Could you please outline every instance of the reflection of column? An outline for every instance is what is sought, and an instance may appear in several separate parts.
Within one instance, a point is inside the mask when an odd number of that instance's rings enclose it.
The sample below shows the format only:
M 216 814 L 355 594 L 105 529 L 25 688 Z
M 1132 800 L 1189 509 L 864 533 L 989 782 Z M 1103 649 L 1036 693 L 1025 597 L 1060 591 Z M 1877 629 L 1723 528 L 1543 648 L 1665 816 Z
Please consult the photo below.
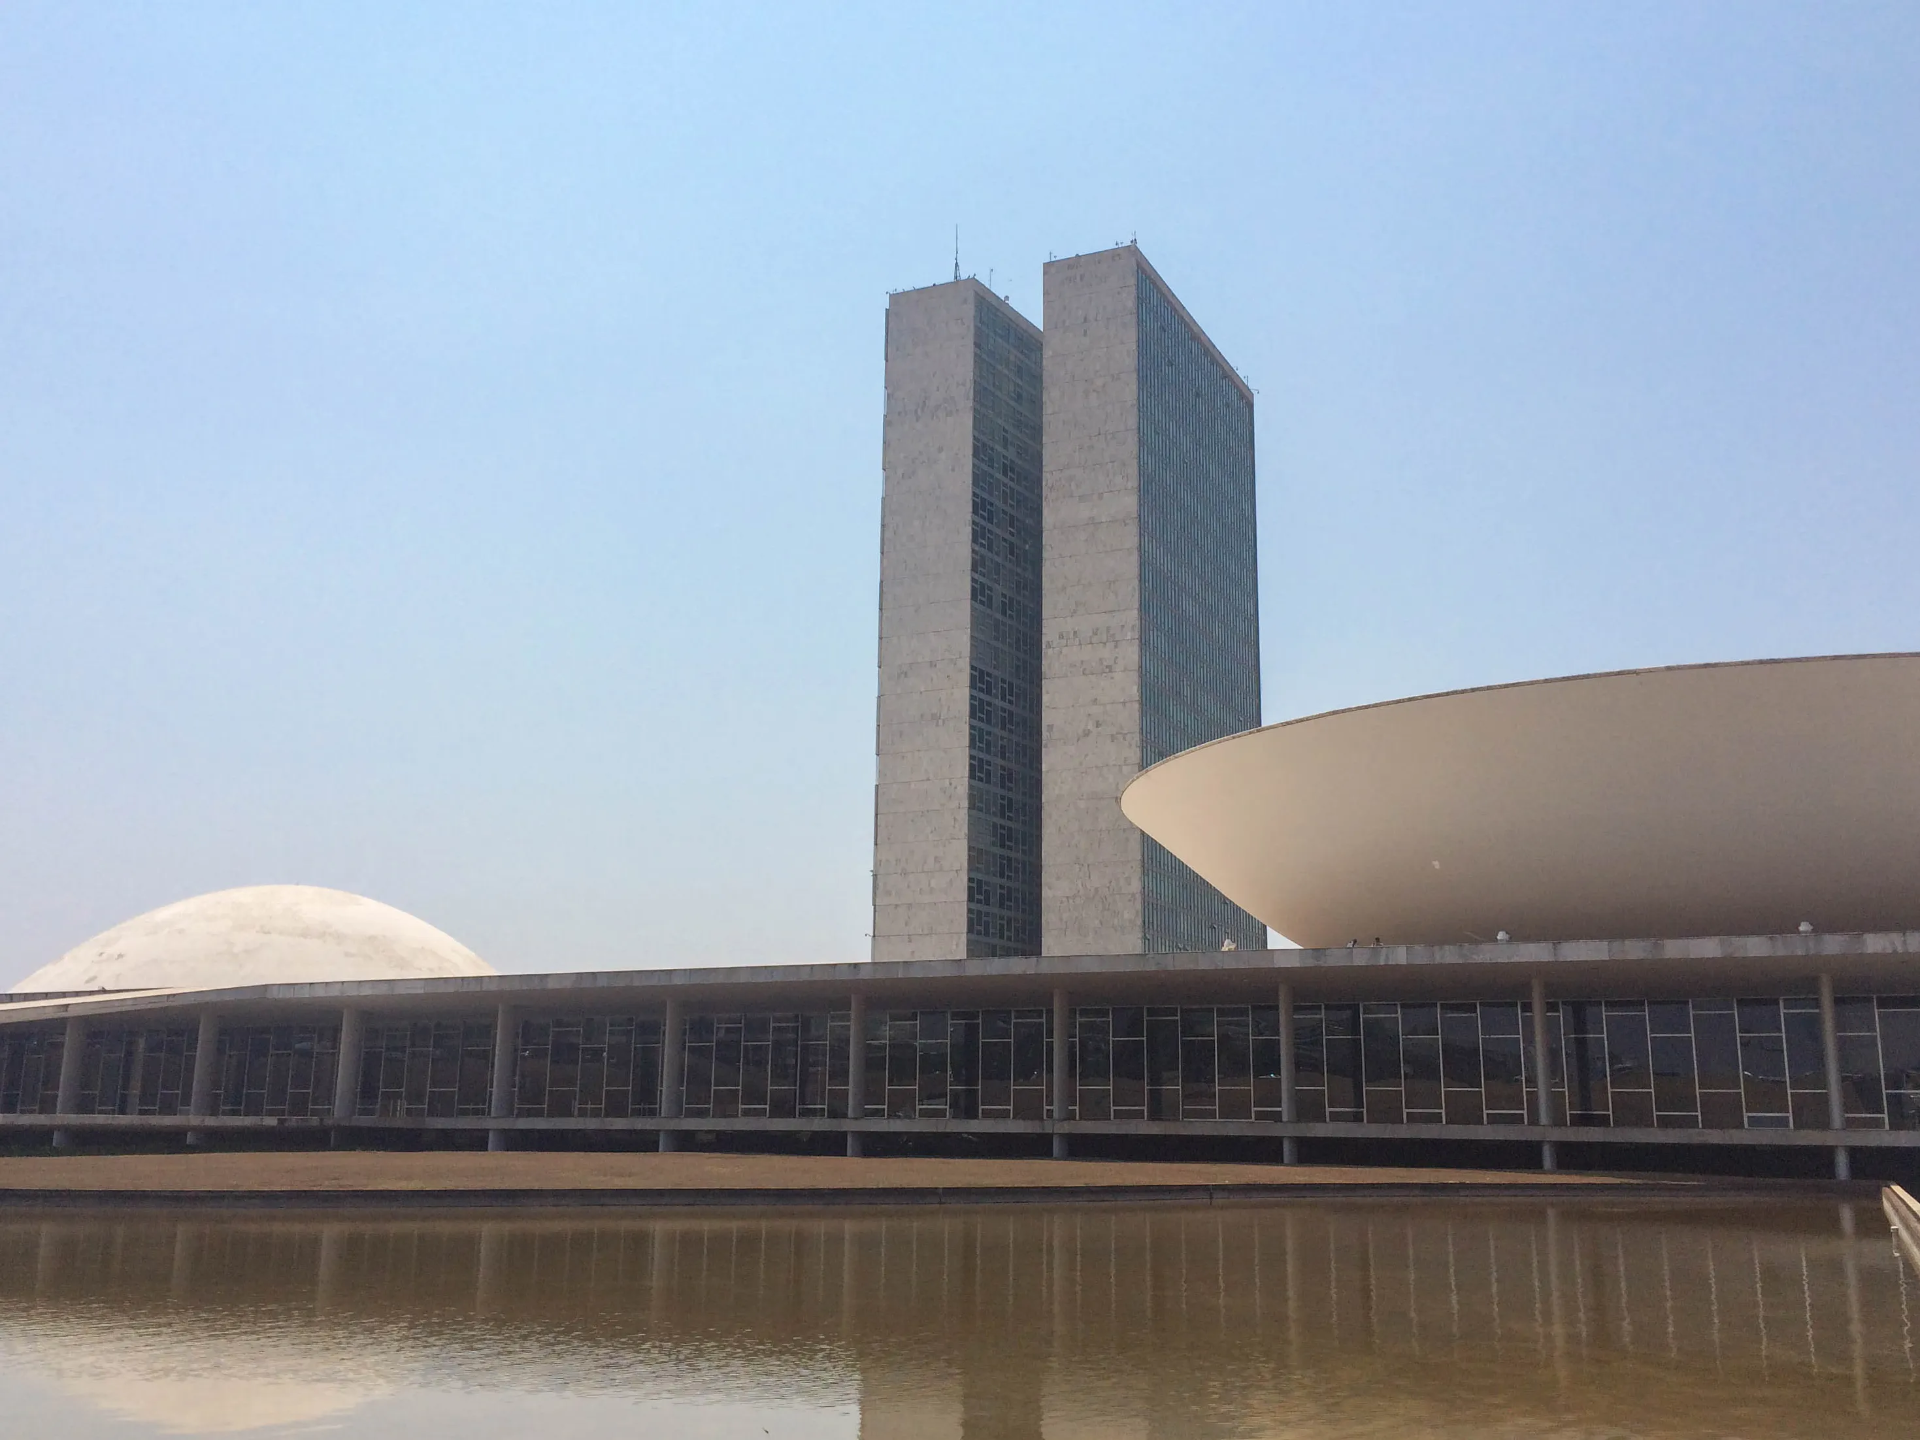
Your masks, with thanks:
M 1291 1124 L 1298 1120 L 1296 1087 L 1296 1040 L 1294 1030 L 1294 992 L 1292 984 L 1283 982 L 1279 985 L 1278 1004 L 1278 1019 L 1282 1116 L 1284 1122 Z M 1290 1134 L 1283 1139 L 1283 1164 L 1298 1164 L 1298 1138 Z
M 1710 1309 L 1710 1323 L 1717 1373 L 1721 1373 L 1723 1359 L 1717 1277 L 1717 1266 L 1712 1238 L 1709 1234 L 1706 1245 L 1706 1253 L 1708 1273 L 1708 1289 Z
M 1556 1378 L 1562 1390 L 1566 1387 L 1568 1379 L 1566 1347 L 1567 1342 L 1560 1267 L 1559 1218 L 1557 1208 L 1549 1206 L 1546 1212 L 1546 1240 L 1548 1267 L 1549 1306 Z
M 194 1231 L 187 1223 L 176 1223 L 170 1282 L 170 1298 L 176 1303 L 185 1303 L 189 1296 L 191 1288 Z
M 496 1010 L 494 1047 L 489 1114 L 492 1119 L 508 1119 L 514 1115 L 515 1101 L 518 1017 L 511 1007 L 501 1003 Z M 504 1126 L 488 1130 L 488 1151 L 503 1152 L 511 1147 L 512 1131 Z
M 485 1223 L 480 1228 L 476 1269 L 475 1294 L 475 1311 L 477 1316 L 486 1317 L 498 1314 L 502 1306 L 508 1256 L 508 1233 L 505 1226 L 497 1223 Z
M 1286 1306 L 1290 1367 L 1297 1372 L 1300 1367 L 1300 1346 L 1298 1292 L 1298 1259 L 1295 1214 L 1290 1206 L 1284 1214 L 1286 1281 Z
M 670 997 L 665 1003 L 662 1026 L 662 1087 L 659 1110 L 663 1120 L 678 1120 L 683 1113 L 684 1023 L 681 1001 Z M 663 1127 L 659 1132 L 658 1148 L 662 1153 L 679 1150 L 680 1136 L 679 1131 Z
M 216 1069 L 218 1060 L 219 1016 L 212 1008 L 206 1008 L 200 1013 L 194 1066 L 189 1093 L 189 1115 L 196 1118 L 213 1115 L 217 1110 Z M 185 1140 L 190 1145 L 206 1144 L 207 1132 L 199 1130 L 190 1130 Z
M 1052 996 L 1054 1043 L 1052 1089 L 1052 1116 L 1055 1126 L 1052 1138 L 1052 1153 L 1055 1160 L 1068 1158 L 1068 1135 L 1058 1127 L 1069 1119 L 1071 1014 L 1068 992 L 1064 987 L 1056 987 Z
M 1544 977 L 1536 974 L 1532 979 L 1530 992 L 1532 1044 L 1536 1082 L 1536 1122 L 1543 1127 L 1555 1124 L 1551 1080 L 1550 1051 L 1547 1022 Z M 1558 1168 L 1555 1142 L 1548 1138 L 1541 1143 L 1541 1168 L 1550 1171 Z
M 649 1301 L 650 1327 L 657 1339 L 660 1334 L 667 1315 L 670 1290 L 670 1270 L 667 1246 L 667 1227 L 657 1220 L 649 1226 Z
M 317 1314 L 326 1314 L 333 1308 L 337 1299 L 344 1253 L 345 1230 L 342 1226 L 335 1224 L 322 1226 L 316 1270 L 315 1293 L 315 1309 Z
M 333 1124 L 330 1134 L 330 1144 L 337 1148 L 347 1143 L 346 1125 L 356 1115 L 365 1035 L 365 1011 L 349 1006 L 342 1013 L 336 1057 L 335 1086 L 330 1114 Z
M 1863 1418 L 1869 1413 L 1865 1340 L 1856 1249 L 1856 1234 L 1854 1208 L 1850 1203 L 1839 1206 L 1843 1241 L 1842 1258 L 1845 1282 L 1856 1408 Z
M 853 1228 L 851 1221 L 843 1221 L 841 1228 L 842 1263 L 841 1286 L 841 1331 L 844 1336 L 851 1338 L 856 1320 L 856 1305 L 857 1283 Z
M 1831 974 L 1823 973 L 1818 977 L 1821 1032 L 1827 1091 L 1829 1128 L 1837 1132 L 1845 1129 L 1845 1119 L 1839 1058 L 1833 982 Z M 1834 1177 L 1839 1180 L 1851 1179 L 1850 1152 L 1846 1145 L 1836 1145 L 1833 1154 Z
M 866 1041 L 866 1004 L 864 994 L 855 993 L 851 998 L 848 1048 L 848 1116 L 850 1120 L 861 1120 L 865 1115 Z M 846 1155 L 859 1158 L 863 1151 L 862 1131 L 849 1127 L 846 1138 Z
M 36 1300 L 43 1298 L 51 1291 L 57 1278 L 59 1266 L 59 1233 L 58 1222 L 43 1221 L 38 1229 L 34 1292 Z
M 86 1027 L 83 1019 L 78 1015 L 67 1018 L 56 1098 L 56 1114 L 69 1117 L 79 1112 L 81 1072 L 85 1049 Z M 70 1148 L 74 1142 L 73 1130 L 62 1126 L 54 1131 L 51 1142 L 55 1148 Z

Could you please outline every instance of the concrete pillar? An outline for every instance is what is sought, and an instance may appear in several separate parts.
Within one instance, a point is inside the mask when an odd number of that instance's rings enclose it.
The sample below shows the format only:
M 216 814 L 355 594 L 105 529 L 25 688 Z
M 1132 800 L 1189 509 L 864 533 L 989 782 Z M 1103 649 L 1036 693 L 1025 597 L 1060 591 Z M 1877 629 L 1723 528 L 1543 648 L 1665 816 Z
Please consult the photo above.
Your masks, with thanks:
M 511 1119 L 514 1109 L 516 1074 L 518 1015 L 511 1007 L 503 1004 L 497 1008 L 495 1020 L 495 1036 L 489 1112 L 489 1117 L 495 1119 Z M 504 1152 L 511 1147 L 512 1131 L 503 1127 L 488 1130 L 488 1152 Z
M 1068 1136 L 1059 1126 L 1068 1120 L 1070 1112 L 1071 1071 L 1070 1066 L 1070 1042 L 1072 1023 L 1072 1013 L 1068 991 L 1063 987 L 1056 987 L 1053 993 L 1054 1046 L 1052 1088 L 1052 1115 L 1056 1126 L 1052 1138 L 1052 1153 L 1054 1159 L 1067 1159 L 1069 1152 Z
M 662 1028 L 662 1091 L 660 1101 L 660 1113 L 663 1119 L 679 1119 L 683 1111 L 684 1020 L 681 1002 L 670 997 L 665 1003 Z M 680 1136 L 677 1131 L 663 1128 L 659 1131 L 658 1148 L 662 1153 L 679 1150 Z
M 200 1013 L 195 1058 L 189 1093 L 189 1115 L 196 1118 L 213 1115 L 217 1107 L 216 1089 L 219 1031 L 219 1017 L 215 1010 L 207 1008 Z M 206 1131 L 189 1130 L 186 1139 L 188 1145 L 203 1145 L 207 1138 Z
M 343 1008 L 338 1039 L 336 1072 L 330 1117 L 334 1123 L 330 1133 L 330 1143 L 335 1149 L 346 1143 L 346 1124 L 354 1118 L 357 1108 L 365 1035 L 365 1012 L 356 1008 Z
M 1829 1126 L 1833 1131 L 1842 1131 L 1846 1128 L 1838 1046 L 1833 982 L 1831 974 L 1823 973 L 1818 978 L 1821 1031 L 1826 1080 Z M 1839 1181 L 1851 1179 L 1850 1150 L 1846 1145 L 1836 1145 L 1833 1154 L 1834 1177 Z
M 848 1115 L 850 1119 L 863 1118 L 865 1113 L 866 1004 L 864 995 L 856 993 L 850 999 L 850 1014 L 848 1070 Z M 863 1139 L 861 1131 L 849 1128 L 846 1138 L 846 1155 L 857 1158 L 863 1154 Z
M 1546 1014 L 1546 999 L 1544 977 L 1536 975 L 1532 980 L 1530 994 L 1532 1046 L 1536 1081 L 1536 1123 L 1545 1126 L 1554 1125 L 1555 1119 L 1551 1083 L 1551 1061 Z M 1557 1169 L 1557 1152 L 1553 1140 L 1543 1140 L 1541 1147 L 1541 1169 L 1552 1170 Z
M 1278 1023 L 1280 1051 L 1282 1119 L 1290 1125 L 1298 1120 L 1296 1081 L 1296 1039 L 1294 1029 L 1294 992 L 1291 983 L 1282 982 L 1279 987 Z M 1298 1164 L 1298 1145 L 1296 1136 L 1288 1135 L 1283 1139 L 1283 1164 Z
M 66 1022 L 56 1100 L 56 1113 L 63 1116 L 76 1114 L 79 1108 L 81 1077 L 86 1038 L 86 1024 L 80 1016 L 72 1016 Z M 70 1148 L 74 1142 L 73 1130 L 62 1127 L 54 1131 L 52 1143 L 55 1148 Z

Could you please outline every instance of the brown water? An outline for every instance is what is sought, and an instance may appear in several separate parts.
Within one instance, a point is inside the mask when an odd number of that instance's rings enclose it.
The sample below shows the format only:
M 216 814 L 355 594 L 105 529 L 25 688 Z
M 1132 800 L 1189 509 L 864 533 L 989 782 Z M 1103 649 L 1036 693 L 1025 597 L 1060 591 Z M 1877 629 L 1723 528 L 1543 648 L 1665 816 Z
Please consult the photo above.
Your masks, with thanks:
M 1902 1269 L 1876 1207 L 1345 1204 L 1210 1209 L 1007 1209 L 653 1217 L 643 1215 L 0 1218 L 0 1435 L 36 1440 L 165 1434 L 336 1432 L 357 1437 L 573 1435 L 957 1437 L 1554 1436 L 1920 1436 L 1914 1329 L 1920 1284 Z

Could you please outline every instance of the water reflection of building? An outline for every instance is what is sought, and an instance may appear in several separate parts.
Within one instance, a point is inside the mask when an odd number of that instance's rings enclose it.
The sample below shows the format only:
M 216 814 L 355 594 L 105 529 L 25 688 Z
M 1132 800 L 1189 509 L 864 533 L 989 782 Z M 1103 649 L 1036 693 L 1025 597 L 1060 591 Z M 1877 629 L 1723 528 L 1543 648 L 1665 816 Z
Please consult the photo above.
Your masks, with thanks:
M 253 1393 L 284 1383 L 289 1405 L 324 1383 L 344 1405 L 425 1383 L 527 1392 L 594 1390 L 646 1398 L 703 1397 L 860 1407 L 864 1438 L 1262 1434 L 1371 1418 L 1434 1434 L 1469 1434 L 1492 1413 L 1524 1425 L 1605 1423 L 1636 1433 L 1800 1434 L 1842 1409 L 1851 1434 L 1906 1434 L 1920 1415 L 1911 1324 L 1920 1286 L 1900 1268 L 1871 1209 L 1672 1210 L 1361 1206 L 1192 1210 L 969 1211 L 818 1219 L 779 1214 L 724 1219 L 472 1220 L 16 1220 L 0 1223 L 0 1344 L 51 1366 L 63 1385 L 128 1414 L 142 1401 L 128 1371 L 243 1378 Z

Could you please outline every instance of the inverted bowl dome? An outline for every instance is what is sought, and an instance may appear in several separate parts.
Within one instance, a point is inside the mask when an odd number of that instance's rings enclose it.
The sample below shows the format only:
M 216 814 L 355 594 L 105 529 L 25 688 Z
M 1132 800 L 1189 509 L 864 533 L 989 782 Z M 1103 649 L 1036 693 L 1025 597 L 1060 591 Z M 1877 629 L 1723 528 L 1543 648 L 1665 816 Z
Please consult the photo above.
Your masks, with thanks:
M 336 890 L 298 885 L 267 885 L 225 890 L 180 901 L 132 918 L 87 941 L 12 986 L 15 992 L 145 989 L 192 990 L 300 982 L 453 977 L 494 974 L 493 969 L 459 942 L 418 918 L 368 898 Z
M 1126 816 L 1241 906 L 1302 946 L 1491 941 L 1504 929 L 1517 941 L 1784 933 L 1806 920 L 1822 931 L 1920 929 L 1920 655 L 1900 654 L 1750 662 L 1599 674 L 1432 695 L 1299 719 L 1224 739 L 1175 755 L 1137 776 L 1121 798 Z

